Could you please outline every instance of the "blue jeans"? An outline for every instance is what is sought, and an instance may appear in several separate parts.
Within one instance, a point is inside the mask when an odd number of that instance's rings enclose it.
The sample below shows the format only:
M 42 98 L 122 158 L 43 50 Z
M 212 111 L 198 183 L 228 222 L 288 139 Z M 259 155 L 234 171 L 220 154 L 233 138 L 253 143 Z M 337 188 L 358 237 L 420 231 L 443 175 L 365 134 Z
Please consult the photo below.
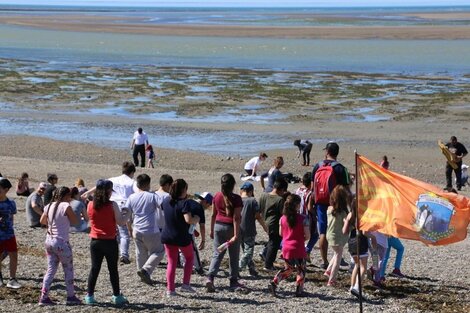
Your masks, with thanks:
M 309 212 L 308 216 L 309 220 L 310 239 L 309 240 L 306 246 L 306 250 L 307 254 L 310 254 L 313 249 L 319 238 L 317 220 L 316 216 L 313 216 L 313 214 Z
M 391 250 L 392 246 L 397 252 L 394 267 L 396 269 L 400 269 L 403 256 L 404 252 L 404 247 L 399 239 L 394 237 L 389 237 L 388 240 L 388 248 L 386 251 L 385 256 L 383 262 L 383 266 L 381 266 L 381 277 L 385 277 L 385 272 L 390 255 Z

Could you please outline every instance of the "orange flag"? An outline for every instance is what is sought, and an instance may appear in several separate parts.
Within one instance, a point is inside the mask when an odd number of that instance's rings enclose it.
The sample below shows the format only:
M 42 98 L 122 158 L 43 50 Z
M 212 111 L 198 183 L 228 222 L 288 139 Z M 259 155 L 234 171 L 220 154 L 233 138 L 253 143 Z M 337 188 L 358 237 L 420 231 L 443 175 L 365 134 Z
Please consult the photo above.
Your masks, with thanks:
M 446 192 L 432 185 L 384 169 L 377 164 L 360 155 L 356 155 L 356 164 L 357 170 L 359 226 L 362 231 L 378 231 L 395 237 L 421 241 L 428 245 L 445 245 L 466 239 L 468 225 L 470 221 L 470 199 L 454 193 Z

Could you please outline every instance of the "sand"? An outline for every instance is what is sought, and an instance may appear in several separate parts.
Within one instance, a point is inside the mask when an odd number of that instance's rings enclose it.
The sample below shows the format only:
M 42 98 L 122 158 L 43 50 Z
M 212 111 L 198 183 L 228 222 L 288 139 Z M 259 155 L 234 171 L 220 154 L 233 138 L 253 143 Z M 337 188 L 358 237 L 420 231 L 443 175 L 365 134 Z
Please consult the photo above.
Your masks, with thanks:
M 40 16 L 12 16 L 6 15 L 0 16 L 0 24 L 67 31 L 90 32 L 103 32 L 137 34 L 157 35 L 162 36 L 204 36 L 227 37 L 263 37 L 286 38 L 331 39 L 402 39 L 406 40 L 415 39 L 447 39 L 451 40 L 462 39 L 470 39 L 470 26 L 446 26 L 442 25 L 416 26 L 351 26 L 343 27 L 339 26 L 291 27 L 258 26 L 206 25 L 153 25 L 133 23 L 131 18 L 129 23 L 123 23 L 120 18 L 104 17 L 99 16 L 87 17 L 72 15 L 62 14 L 60 15 L 49 15 L 47 20 Z

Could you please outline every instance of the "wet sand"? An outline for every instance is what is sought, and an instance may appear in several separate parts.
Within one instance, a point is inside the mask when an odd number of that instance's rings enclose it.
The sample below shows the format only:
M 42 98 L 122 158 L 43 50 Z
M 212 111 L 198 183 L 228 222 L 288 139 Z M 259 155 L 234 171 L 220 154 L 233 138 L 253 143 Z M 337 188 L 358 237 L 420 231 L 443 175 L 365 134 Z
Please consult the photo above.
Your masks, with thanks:
M 100 32 L 157 35 L 164 36 L 202 36 L 225 37 L 257 37 L 319 39 L 402 39 L 406 40 L 417 39 L 447 39 L 451 40 L 464 39 L 470 39 L 470 26 L 464 26 L 381 26 L 361 26 L 333 27 L 325 26 L 303 27 L 245 26 L 217 25 L 153 25 L 134 23 L 129 18 L 129 23 L 123 23 L 122 18 L 104 17 L 100 16 L 64 15 L 48 15 L 47 19 L 41 16 L 0 16 L 0 24 L 30 27 L 46 29 L 82 32 Z

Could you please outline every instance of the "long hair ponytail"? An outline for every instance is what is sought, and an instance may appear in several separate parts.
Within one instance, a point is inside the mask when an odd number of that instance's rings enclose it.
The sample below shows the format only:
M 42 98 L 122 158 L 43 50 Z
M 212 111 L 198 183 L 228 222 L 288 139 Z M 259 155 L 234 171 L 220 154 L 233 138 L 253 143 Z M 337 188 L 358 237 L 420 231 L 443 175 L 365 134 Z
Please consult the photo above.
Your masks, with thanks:
M 177 179 L 171 184 L 169 192 L 171 198 L 170 203 L 173 207 L 177 202 L 178 200 L 186 189 L 187 189 L 188 185 L 184 179 Z
M 292 194 L 288 195 L 286 200 L 284 203 L 283 212 L 282 212 L 284 216 L 286 216 L 288 224 L 290 228 L 294 228 L 296 226 L 297 218 L 296 219 L 297 213 L 297 209 L 301 202 L 301 198 L 297 195 L 295 194 Z
M 232 217 L 234 213 L 234 208 L 232 203 L 229 197 L 233 192 L 234 188 L 236 182 L 234 177 L 232 174 L 226 173 L 228 174 L 224 174 L 221 178 L 221 191 L 223 195 L 224 199 L 226 214 L 227 216 Z

